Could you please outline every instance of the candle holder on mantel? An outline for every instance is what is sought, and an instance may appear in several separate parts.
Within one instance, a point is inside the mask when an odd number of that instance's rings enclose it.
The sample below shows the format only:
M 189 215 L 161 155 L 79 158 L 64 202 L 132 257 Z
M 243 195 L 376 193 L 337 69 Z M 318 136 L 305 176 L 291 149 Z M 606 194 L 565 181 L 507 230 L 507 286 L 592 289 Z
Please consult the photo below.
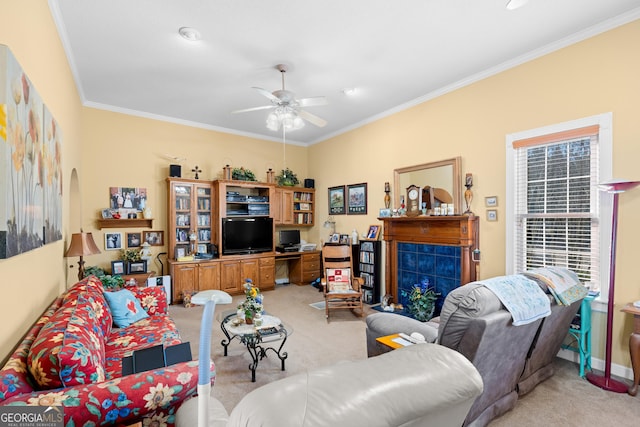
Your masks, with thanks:
M 389 182 L 385 182 L 385 193 L 384 200 L 385 208 L 388 209 L 390 208 L 390 200 L 391 202 L 390 193 L 390 186 Z
M 473 185 L 473 178 L 471 173 L 466 173 L 465 184 L 466 189 L 464 195 L 466 205 L 466 209 L 464 213 L 466 215 L 474 215 L 470 208 L 473 197 L 473 193 L 471 189 Z

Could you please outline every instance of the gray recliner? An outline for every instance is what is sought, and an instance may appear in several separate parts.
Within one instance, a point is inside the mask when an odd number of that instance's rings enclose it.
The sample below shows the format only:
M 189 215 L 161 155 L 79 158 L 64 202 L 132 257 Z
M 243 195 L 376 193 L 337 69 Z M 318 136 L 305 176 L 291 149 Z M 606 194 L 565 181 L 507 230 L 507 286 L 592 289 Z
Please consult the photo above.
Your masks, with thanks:
M 377 313 L 367 316 L 367 343 L 368 355 L 373 356 L 389 350 L 385 346 L 377 342 L 375 338 L 400 332 L 408 333 L 421 332 L 428 341 L 434 341 L 460 353 L 473 363 L 483 379 L 484 391 L 474 402 L 464 422 L 465 426 L 485 426 L 493 419 L 513 408 L 518 398 L 517 385 L 525 366 L 526 359 L 542 320 L 519 326 L 513 326 L 511 314 L 503 307 L 499 299 L 487 288 L 476 283 L 471 283 L 454 290 L 445 298 L 439 322 L 423 323 L 407 317 L 391 313 Z

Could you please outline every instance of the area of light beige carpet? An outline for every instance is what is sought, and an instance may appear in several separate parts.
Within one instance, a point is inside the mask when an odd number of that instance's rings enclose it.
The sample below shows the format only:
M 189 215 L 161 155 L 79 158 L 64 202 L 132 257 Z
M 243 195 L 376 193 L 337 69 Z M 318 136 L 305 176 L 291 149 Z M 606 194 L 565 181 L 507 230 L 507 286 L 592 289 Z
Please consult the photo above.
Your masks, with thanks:
M 224 312 L 235 311 L 236 306 L 243 296 L 235 296 L 233 304 L 218 306 L 212 332 L 211 353 L 216 366 L 217 375 L 213 393 L 230 412 L 245 394 L 260 386 L 287 376 L 330 364 L 366 358 L 366 346 L 364 317 L 356 317 L 349 311 L 341 311 L 333 314 L 330 322 L 325 321 L 325 312 L 308 305 L 322 300 L 322 294 L 310 286 L 285 285 L 264 293 L 266 310 L 279 318 L 293 330 L 283 349 L 288 355 L 285 364 L 287 370 L 281 371 L 280 360 L 270 352 L 267 358 L 260 361 L 256 373 L 256 382 L 252 384 L 249 366 L 251 360 L 245 347 L 235 340 L 229 347 L 228 356 L 224 357 L 221 342 L 224 337 L 221 331 L 219 320 Z M 607 392 L 596 387 L 579 377 L 577 365 L 558 358 L 556 364 L 557 371 L 554 376 L 520 399 L 514 409 L 491 423 L 491 427 L 530 426 L 636 426 L 640 424 L 640 398 Z M 199 334 L 202 311 L 201 307 L 184 308 L 172 305 L 169 310 L 177 325 L 183 340 L 190 341 L 194 358 L 197 358 Z M 367 306 L 365 315 L 371 311 Z

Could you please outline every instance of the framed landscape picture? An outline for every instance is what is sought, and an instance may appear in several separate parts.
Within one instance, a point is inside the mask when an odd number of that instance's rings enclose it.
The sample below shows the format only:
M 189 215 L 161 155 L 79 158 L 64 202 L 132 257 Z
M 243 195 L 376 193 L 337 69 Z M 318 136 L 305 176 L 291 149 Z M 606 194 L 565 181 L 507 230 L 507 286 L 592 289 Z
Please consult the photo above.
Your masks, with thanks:
M 348 209 L 347 214 L 358 214 L 363 215 L 367 214 L 367 184 L 365 183 L 349 185 L 348 184 L 347 191 Z
M 330 215 L 345 214 L 345 186 L 336 186 L 328 188 L 329 213 Z

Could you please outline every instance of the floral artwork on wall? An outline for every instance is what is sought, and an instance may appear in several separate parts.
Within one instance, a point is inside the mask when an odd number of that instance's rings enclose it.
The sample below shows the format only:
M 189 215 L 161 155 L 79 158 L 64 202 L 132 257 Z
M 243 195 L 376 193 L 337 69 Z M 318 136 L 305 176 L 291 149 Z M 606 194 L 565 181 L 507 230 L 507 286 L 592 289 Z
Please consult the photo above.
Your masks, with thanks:
M 0 259 L 12 257 L 62 239 L 62 186 L 61 153 L 62 136 L 58 125 L 13 55 L 6 46 L 0 45 L 0 165 Z

